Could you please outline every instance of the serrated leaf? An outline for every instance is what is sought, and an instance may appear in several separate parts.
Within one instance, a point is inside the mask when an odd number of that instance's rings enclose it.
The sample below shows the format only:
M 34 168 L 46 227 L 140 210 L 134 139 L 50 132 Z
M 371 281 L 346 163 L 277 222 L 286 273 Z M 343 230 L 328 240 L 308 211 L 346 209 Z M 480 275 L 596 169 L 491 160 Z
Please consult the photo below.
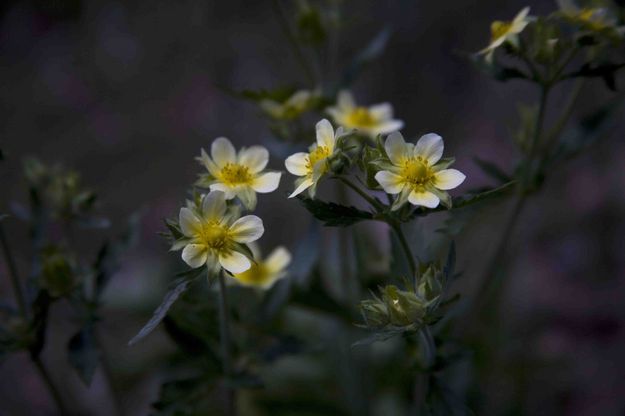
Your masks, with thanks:
M 159 306 L 154 312 L 152 317 L 144 327 L 140 330 L 138 334 L 129 341 L 128 345 L 133 345 L 151 333 L 165 317 L 168 311 L 181 294 L 187 290 L 191 281 L 188 278 L 178 279 L 176 286 L 168 292 Z
M 609 89 L 616 92 L 616 74 L 621 68 L 625 67 L 625 63 L 616 64 L 611 62 L 601 64 L 595 65 L 591 63 L 585 63 L 579 70 L 565 76 L 565 78 L 583 77 L 590 78 L 601 78 Z
M 92 380 L 99 361 L 100 355 L 95 338 L 94 330 L 92 325 L 87 325 L 72 336 L 68 344 L 68 359 L 71 365 L 77 372 L 82 381 L 89 387 Z
M 298 195 L 298 199 L 302 204 L 314 217 L 323 222 L 325 226 L 349 226 L 361 221 L 373 219 L 373 215 L 369 212 L 363 211 L 352 206 L 346 206 L 330 202 L 325 202 L 318 199 L 313 199 Z

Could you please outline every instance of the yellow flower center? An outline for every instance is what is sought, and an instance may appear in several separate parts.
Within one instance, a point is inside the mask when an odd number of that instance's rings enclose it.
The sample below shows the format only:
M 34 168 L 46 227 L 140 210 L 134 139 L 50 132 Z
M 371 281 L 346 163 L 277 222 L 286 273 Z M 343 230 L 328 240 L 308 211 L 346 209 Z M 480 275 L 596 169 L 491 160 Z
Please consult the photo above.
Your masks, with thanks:
M 597 8 L 582 8 L 575 17 L 578 21 L 584 24 L 589 28 L 596 31 L 604 29 L 608 26 L 603 20 L 605 10 Z
M 432 183 L 434 178 L 434 173 L 428 162 L 419 157 L 406 160 L 400 172 L 400 175 L 406 184 L 410 185 L 414 189 L 421 189 L 427 185 Z
M 261 285 L 265 283 L 270 276 L 269 272 L 265 266 L 265 265 L 260 262 L 256 263 L 253 263 L 251 267 L 246 271 L 242 273 L 236 275 L 237 280 L 241 281 L 241 282 L 253 285 Z
M 210 249 L 220 252 L 229 251 L 231 239 L 228 228 L 216 222 L 211 222 L 207 223 L 204 223 L 198 230 L 197 240 L 202 244 L 206 245 Z
M 309 173 L 311 174 L 316 164 L 320 161 L 324 160 L 330 156 L 330 151 L 328 147 L 324 146 L 318 146 L 309 153 L 308 160 L 307 168 Z M 328 166 L 323 165 L 321 173 L 324 173 Z
M 219 175 L 222 182 L 227 185 L 231 186 L 243 184 L 248 184 L 252 181 L 253 177 L 249 171 L 249 167 L 238 164 L 227 163 L 221 170 L 220 175 Z
M 370 127 L 376 124 L 376 121 L 369 110 L 364 107 L 356 107 L 347 115 L 346 120 L 346 125 L 353 127 Z
M 512 26 L 512 22 L 494 21 L 491 25 L 491 41 L 494 41 L 508 34 Z

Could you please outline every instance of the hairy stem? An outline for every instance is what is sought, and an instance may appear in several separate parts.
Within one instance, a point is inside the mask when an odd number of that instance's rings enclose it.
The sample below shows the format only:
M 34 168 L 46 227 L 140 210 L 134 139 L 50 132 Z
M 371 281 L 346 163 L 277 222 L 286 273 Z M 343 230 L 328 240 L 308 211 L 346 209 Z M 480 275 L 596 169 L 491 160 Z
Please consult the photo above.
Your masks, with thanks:
M 68 408 L 64 402 L 60 393 L 52 379 L 47 369 L 41 360 L 39 356 L 31 355 L 31 359 L 35 366 L 41 378 L 52 397 L 60 414 L 63 415 L 68 415 L 69 413 Z
M 8 268 L 12 286 L 17 302 L 19 310 L 21 315 L 26 318 L 28 315 L 27 303 L 22 289 L 16 265 L 9 245 L 7 240 L 1 222 L 0 225 L 0 243 L 2 246 L 3 254 Z
M 417 279 L 417 268 L 414 256 L 407 240 L 401 228 L 400 224 L 393 222 L 388 222 L 389 226 L 392 228 L 396 235 L 404 252 L 409 265 L 412 276 L 412 278 Z
M 219 289 L 220 293 L 219 302 L 219 320 L 220 326 L 221 352 L 223 364 L 223 368 L 227 383 L 226 389 L 227 395 L 227 414 L 231 416 L 236 415 L 236 391 L 231 385 L 233 373 L 233 369 L 231 353 L 230 328 L 230 320 L 228 300 L 224 274 L 220 272 L 219 277 Z
M 336 178 L 353 190 L 373 207 L 379 211 L 383 210 L 384 206 L 378 201 L 370 196 L 359 187 L 344 176 L 337 176 Z

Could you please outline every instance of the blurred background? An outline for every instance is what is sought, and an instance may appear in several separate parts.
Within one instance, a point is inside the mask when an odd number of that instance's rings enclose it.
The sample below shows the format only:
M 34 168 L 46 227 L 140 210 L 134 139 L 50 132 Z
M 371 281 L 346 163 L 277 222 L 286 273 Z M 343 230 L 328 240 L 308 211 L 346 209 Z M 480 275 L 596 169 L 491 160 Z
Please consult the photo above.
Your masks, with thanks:
M 25 156 L 37 156 L 47 162 L 60 162 L 82 173 L 85 183 L 99 194 L 99 210 L 113 221 L 113 235 L 134 211 L 143 210 L 140 244 L 128 253 L 106 292 L 102 325 L 103 339 L 127 414 L 147 414 L 158 395 L 159 385 L 171 376 L 165 363 L 174 346 L 160 330 L 133 348 L 126 345 L 161 299 L 172 273 L 184 267 L 157 232 L 163 230 L 162 218 L 174 216 L 201 167 L 193 159 L 218 136 L 228 136 L 236 146 L 262 144 L 273 150 L 269 167 L 282 170 L 284 157 L 254 104 L 236 98 L 227 91 L 276 87 L 286 83 L 311 89 L 293 57 L 269 1 L 130 1 L 33 0 L 3 2 L 0 8 L 0 147 L 7 158 L 0 166 L 1 212 L 9 211 L 11 201 L 27 201 L 21 162 Z M 469 405 L 489 414 L 625 415 L 625 255 L 625 169 L 624 116 L 609 136 L 552 174 L 543 191 L 533 199 L 515 231 L 510 268 L 501 308 L 495 318 L 501 341 L 481 374 L 479 392 L 469 388 Z M 509 137 L 516 120 L 516 103 L 537 99 L 522 82 L 497 83 L 475 70 L 458 52 L 479 51 L 488 42 L 490 21 L 510 18 L 528 4 L 534 13 L 549 13 L 557 7 L 554 1 L 457 0 L 453 2 L 411 1 L 382 2 L 358 0 L 344 3 L 339 59 L 352 56 L 386 26 L 393 31 L 385 52 L 353 85 L 354 96 L 362 103 L 392 102 L 397 116 L 407 123 L 403 133 L 410 138 L 432 130 L 444 136 L 447 154 L 457 158 L 457 167 L 469 177 L 454 194 L 491 184 L 471 160 L 474 156 L 495 161 L 505 169 L 513 164 L 516 152 Z M 99 369 L 90 389 L 66 366 L 65 343 L 76 326 L 66 305 L 56 304 L 52 312 L 55 321 L 42 357 L 66 393 L 85 414 L 109 415 L 114 411 Z M 0 362 L 0 415 L 54 414 L 54 407 L 25 354 L 11 356 Z M 264 219 L 267 232 L 261 242 L 266 251 L 281 243 L 292 249 L 312 219 L 299 204 L 285 198 L 293 179 L 285 174 L 278 192 L 259 196 L 258 215 Z M 483 271 L 485 254 L 491 251 L 507 205 L 502 203 L 458 236 L 459 292 L 472 290 L 472 277 Z M 29 253 L 26 230 L 15 220 L 5 225 L 17 255 L 18 266 L 26 270 Z M 578 114 L 612 95 L 599 81 L 591 81 L 584 90 Z M 2 299 L 12 298 L 4 264 L 0 264 Z M 371 234 L 387 239 L 386 229 L 371 228 Z M 428 218 L 425 227 L 434 229 L 441 218 Z M 559 91 L 552 102 L 555 108 L 565 102 Z M 330 242 L 335 236 L 328 230 L 324 235 Z M 85 247 L 96 242 L 85 236 Z

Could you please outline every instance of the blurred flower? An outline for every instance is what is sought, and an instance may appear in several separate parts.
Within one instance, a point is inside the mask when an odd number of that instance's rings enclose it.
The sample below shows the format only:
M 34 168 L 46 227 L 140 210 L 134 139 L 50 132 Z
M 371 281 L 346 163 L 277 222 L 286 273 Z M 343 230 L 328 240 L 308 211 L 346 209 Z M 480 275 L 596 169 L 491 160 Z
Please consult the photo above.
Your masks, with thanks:
M 41 275 L 41 286 L 46 289 L 51 296 L 57 298 L 68 294 L 76 287 L 78 280 L 74 271 L 76 267 L 75 260 L 72 255 L 68 253 L 56 246 L 47 246 L 42 250 L 41 257 L 42 266 Z
M 398 327 L 415 325 L 419 326 L 423 324 L 423 320 L 427 311 L 427 301 L 412 291 L 404 291 L 399 289 L 393 285 L 389 285 L 380 290 L 381 298 L 376 296 L 373 300 L 366 300 L 361 302 L 360 307 L 367 326 L 374 328 L 382 328 L 390 325 Z
M 331 107 L 326 110 L 333 118 L 336 123 L 347 129 L 354 129 L 372 138 L 380 134 L 388 134 L 392 132 L 400 130 L 404 125 L 403 121 L 399 120 L 393 119 L 393 109 L 390 103 L 385 103 L 374 105 L 369 107 L 357 106 L 351 93 L 347 91 L 341 91 L 338 95 L 336 107 Z
M 557 0 L 560 9 L 563 15 L 572 22 L 579 25 L 585 29 L 595 32 L 600 32 L 609 29 L 615 29 L 617 22 L 616 18 L 607 7 L 579 7 L 574 0 Z M 623 35 L 622 30 L 620 30 L 620 35 Z
M 525 28 L 529 24 L 532 18 L 528 17 L 530 8 L 526 7 L 519 12 L 512 21 L 494 21 L 491 25 L 491 43 L 484 49 L 477 53 L 481 54 L 485 54 L 488 62 L 492 61 L 493 55 L 495 50 L 507 42 L 515 46 L 518 46 L 518 36 Z
M 281 246 L 276 248 L 263 260 L 260 253 L 259 249 L 256 244 L 251 244 L 250 247 L 254 255 L 255 261 L 247 271 L 231 276 L 241 285 L 246 286 L 257 287 L 263 289 L 268 289 L 278 280 L 286 276 L 286 268 L 289 264 L 291 260 L 291 255 L 287 249 Z
M 411 143 L 406 143 L 398 131 L 388 136 L 384 146 L 390 163 L 380 163 L 379 166 L 384 169 L 375 174 L 375 178 L 385 191 L 390 194 L 399 194 L 393 205 L 393 210 L 398 209 L 407 201 L 414 205 L 436 208 L 441 200 L 445 205 L 450 206 L 450 196 L 444 191 L 456 188 L 464 181 L 465 175 L 454 169 L 446 169 L 453 163 L 453 159 L 441 159 L 444 147 L 443 140 L 439 135 L 432 133 L 422 136 L 415 145 Z
M 251 263 L 246 254 L 249 250 L 246 244 L 257 240 L 264 232 L 263 222 L 258 216 L 248 215 L 240 218 L 240 210 L 236 207 L 228 207 L 225 194 L 220 191 L 211 191 L 209 194 L 202 196 L 198 203 L 188 203 L 186 207 L 181 208 L 179 216 L 179 227 L 183 236 L 173 243 L 172 250 L 178 250 L 183 248 L 182 258 L 191 268 L 197 268 L 206 264 L 209 270 L 216 272 L 221 267 L 231 273 L 241 273 L 251 268 Z
M 327 119 L 323 119 L 316 124 L 316 143 L 309 148 L 309 153 L 301 152 L 292 155 L 287 158 L 285 164 L 287 169 L 291 174 L 302 177 L 295 181 L 295 189 L 288 198 L 294 197 L 308 188 L 311 198 L 314 198 L 318 182 L 321 178 L 329 169 L 329 159 L 334 155 L 337 139 L 343 135 L 343 128 L 337 129 L 336 134 L 331 124 Z
M 319 96 L 318 91 L 300 90 L 292 94 L 289 98 L 282 102 L 269 99 L 263 99 L 259 104 L 260 108 L 268 115 L 273 118 L 279 120 L 290 120 L 298 117 L 303 113 L 310 109 Z
M 201 155 L 197 160 L 201 162 L 208 171 L 208 174 L 202 174 L 196 185 L 210 188 L 211 191 L 217 190 L 222 191 L 228 200 L 238 197 L 245 207 L 251 211 L 256 207 L 256 193 L 270 193 L 278 188 L 282 172 L 262 172 L 268 163 L 269 155 L 267 149 L 261 146 L 253 146 L 249 148 L 242 148 L 237 154 L 232 144 L 227 138 L 221 137 L 212 142 L 210 158 L 202 148 Z

